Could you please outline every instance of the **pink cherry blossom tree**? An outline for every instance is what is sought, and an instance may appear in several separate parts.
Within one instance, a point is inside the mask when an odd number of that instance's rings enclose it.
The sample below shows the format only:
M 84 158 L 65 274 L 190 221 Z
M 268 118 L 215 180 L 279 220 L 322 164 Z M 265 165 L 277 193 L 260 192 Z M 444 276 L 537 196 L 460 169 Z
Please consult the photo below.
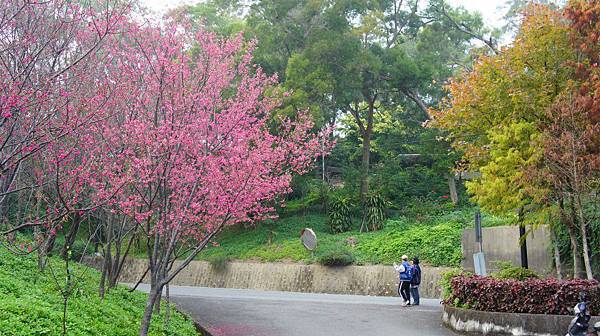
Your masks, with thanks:
M 242 36 L 222 41 L 210 33 L 194 31 L 184 24 L 165 22 L 154 24 L 129 17 L 127 6 L 99 6 L 100 10 L 81 7 L 69 1 L 26 1 L 8 0 L 0 11 L 0 207 L 5 206 L 7 196 L 21 191 L 38 190 L 37 209 L 30 218 L 0 233 L 10 233 L 29 226 L 41 230 L 45 241 L 50 240 L 68 219 L 77 223 L 88 213 L 102 211 L 118 216 L 145 235 L 151 288 L 140 328 L 140 335 L 147 334 L 154 306 L 159 304 L 163 289 L 226 225 L 272 217 L 280 195 L 289 192 L 292 174 L 308 172 L 316 158 L 329 151 L 328 132 L 315 133 L 308 114 L 297 115 L 293 120 L 276 117 L 273 111 L 277 106 L 275 80 L 251 64 L 253 43 L 244 43 Z M 30 178 L 28 184 L 14 186 L 26 164 Z
M 109 197 L 111 210 L 127 215 L 138 224 L 147 239 L 148 270 L 151 288 L 141 323 L 140 335 L 147 334 L 154 307 L 158 304 L 164 287 L 228 224 L 254 221 L 272 216 L 279 195 L 289 192 L 292 173 L 305 173 L 322 153 L 321 139 L 328 139 L 327 135 L 312 133 L 313 124 L 307 113 L 299 115 L 293 120 L 275 118 L 272 112 L 278 102 L 267 94 L 276 82 L 251 63 L 253 43 L 245 44 L 241 36 L 228 40 L 219 40 L 213 34 L 193 31 L 184 25 L 167 22 L 160 26 L 148 24 L 131 28 L 119 44 L 112 45 L 111 58 L 106 70 L 112 83 L 117 83 L 104 106 L 106 113 L 102 122 L 93 123 L 82 137 L 81 149 L 90 165 L 86 182 L 94 191 L 92 198 L 96 204 Z
M 82 186 L 75 182 L 73 168 L 80 164 L 75 158 L 79 153 L 76 149 L 80 130 L 95 121 L 103 103 L 95 99 L 95 86 L 99 57 L 106 57 L 100 51 L 108 38 L 118 33 L 121 25 L 129 10 L 130 6 L 107 1 L 95 9 L 64 0 L 38 1 L 5 0 L 0 11 L 0 222 L 6 220 L 9 195 L 25 191 L 31 194 L 42 187 L 47 196 L 37 191 L 37 204 L 50 205 L 38 213 L 8 227 L 3 233 L 10 233 L 26 227 L 46 226 L 48 233 L 52 232 L 68 217 L 81 212 L 86 209 L 77 209 L 76 194 L 63 195 L 66 185 L 73 192 L 81 191 Z

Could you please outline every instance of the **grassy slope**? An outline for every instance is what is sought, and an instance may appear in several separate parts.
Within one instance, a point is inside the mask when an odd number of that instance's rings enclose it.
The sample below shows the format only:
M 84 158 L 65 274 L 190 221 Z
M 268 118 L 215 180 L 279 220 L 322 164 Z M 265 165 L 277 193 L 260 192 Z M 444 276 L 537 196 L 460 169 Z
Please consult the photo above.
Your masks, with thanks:
M 56 279 L 64 284 L 65 279 L 64 262 L 55 258 L 50 261 L 50 266 L 44 273 L 38 272 L 36 259 L 32 257 L 14 256 L 0 246 L 0 335 L 22 336 L 39 335 L 60 335 L 62 324 L 62 298 L 53 279 L 51 270 L 55 273 Z M 129 293 L 127 289 L 121 286 L 109 292 L 103 301 L 98 297 L 97 290 L 99 275 L 97 271 L 83 266 L 71 264 L 72 272 L 81 279 L 69 302 L 68 309 L 68 335 L 137 335 L 140 321 L 145 303 L 145 294 L 137 292 Z M 163 320 L 164 315 L 153 317 L 150 335 L 198 335 L 191 321 L 174 311 L 168 330 L 164 329 Z
M 359 223 L 354 223 L 354 230 L 341 234 L 330 234 L 326 222 L 326 217 L 321 214 L 309 214 L 305 216 L 284 217 L 271 224 L 260 224 L 256 228 L 230 227 L 218 237 L 219 246 L 207 248 L 198 258 L 207 259 L 223 256 L 230 259 L 272 261 L 282 260 L 299 261 L 310 263 L 323 251 L 342 248 L 348 248 L 356 258 L 356 264 L 375 264 L 380 263 L 389 264 L 400 259 L 401 255 L 419 256 L 423 262 L 437 266 L 457 266 L 461 258 L 460 238 L 463 228 L 472 226 L 474 209 L 470 207 L 464 208 L 450 208 L 436 205 L 422 209 L 412 209 L 393 219 L 387 221 L 383 230 L 375 232 L 363 233 L 358 232 Z M 300 229 L 310 227 L 317 233 L 319 244 L 314 256 L 303 247 L 299 240 Z M 506 224 L 507 220 L 485 215 L 483 223 L 489 226 Z M 352 236 L 357 242 L 355 247 L 348 247 L 345 241 Z M 272 236 L 272 244 L 267 244 L 270 230 L 275 232 Z

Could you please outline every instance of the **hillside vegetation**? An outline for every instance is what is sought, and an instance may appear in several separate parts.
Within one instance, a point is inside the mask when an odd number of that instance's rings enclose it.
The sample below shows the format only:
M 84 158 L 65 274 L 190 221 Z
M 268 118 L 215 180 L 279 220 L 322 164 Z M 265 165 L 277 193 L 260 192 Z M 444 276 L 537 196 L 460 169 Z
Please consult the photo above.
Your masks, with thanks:
M 209 247 L 199 255 L 200 259 L 216 262 L 224 260 L 290 261 L 310 263 L 328 260 L 327 256 L 343 254 L 350 256 L 350 262 L 358 265 L 367 264 L 389 264 L 399 260 L 402 255 L 419 256 L 422 262 L 435 266 L 458 266 L 462 257 L 460 239 L 464 228 L 472 227 L 475 208 L 467 206 L 454 208 L 449 204 L 426 204 L 421 208 L 412 207 L 401 212 L 386 221 L 382 230 L 362 233 L 358 231 L 360 224 L 356 218 L 353 223 L 353 230 L 348 232 L 332 234 L 326 222 L 326 216 L 315 212 L 303 215 L 284 216 L 278 220 L 259 223 L 254 227 L 246 227 L 239 225 L 226 229 L 217 239 L 217 246 Z M 318 248 L 312 253 L 305 249 L 299 239 L 300 231 L 307 227 L 313 229 L 318 237 Z M 484 214 L 483 225 L 490 226 L 508 224 L 510 220 Z

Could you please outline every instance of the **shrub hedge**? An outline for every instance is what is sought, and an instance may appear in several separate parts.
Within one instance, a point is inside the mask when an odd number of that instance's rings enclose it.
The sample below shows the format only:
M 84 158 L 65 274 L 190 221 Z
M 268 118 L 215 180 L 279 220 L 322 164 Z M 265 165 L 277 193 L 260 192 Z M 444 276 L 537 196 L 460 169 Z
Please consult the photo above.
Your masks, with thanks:
M 214 254 L 216 255 L 209 256 L 207 260 L 215 271 L 220 272 L 224 271 L 227 267 L 229 261 L 230 261 L 228 257 L 224 255 L 220 254 Z
M 335 245 L 322 250 L 317 253 L 316 261 L 320 264 L 326 266 L 345 266 L 353 264 L 355 262 L 355 258 L 351 252 L 347 248 Z
M 443 303 L 482 311 L 569 315 L 570 311 L 577 303 L 579 293 L 583 291 L 587 293 L 590 300 L 590 309 L 593 315 L 600 314 L 600 282 L 593 280 L 577 280 L 559 281 L 555 279 L 528 279 L 524 281 L 499 279 L 488 277 L 459 275 L 452 278 L 450 282 L 452 291 L 451 295 Z
M 522 267 L 515 266 L 510 262 L 498 262 L 496 263 L 499 267 L 499 270 L 491 274 L 490 276 L 497 279 L 508 279 L 519 280 L 523 281 L 530 278 L 534 278 L 538 279 L 541 277 L 533 271 Z

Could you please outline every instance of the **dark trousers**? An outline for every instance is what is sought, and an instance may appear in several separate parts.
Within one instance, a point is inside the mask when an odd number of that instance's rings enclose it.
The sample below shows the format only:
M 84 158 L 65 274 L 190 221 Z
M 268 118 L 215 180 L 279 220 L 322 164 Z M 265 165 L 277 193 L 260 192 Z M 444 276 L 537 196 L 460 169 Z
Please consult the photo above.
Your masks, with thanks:
M 419 305 L 417 304 L 421 303 L 419 301 L 420 297 L 419 293 L 419 289 L 418 285 L 416 286 L 411 286 L 410 290 L 413 298 L 413 304 Z
M 410 302 L 410 281 L 400 281 L 399 288 L 399 293 L 403 299 L 404 301 L 408 301 L 409 304 Z

